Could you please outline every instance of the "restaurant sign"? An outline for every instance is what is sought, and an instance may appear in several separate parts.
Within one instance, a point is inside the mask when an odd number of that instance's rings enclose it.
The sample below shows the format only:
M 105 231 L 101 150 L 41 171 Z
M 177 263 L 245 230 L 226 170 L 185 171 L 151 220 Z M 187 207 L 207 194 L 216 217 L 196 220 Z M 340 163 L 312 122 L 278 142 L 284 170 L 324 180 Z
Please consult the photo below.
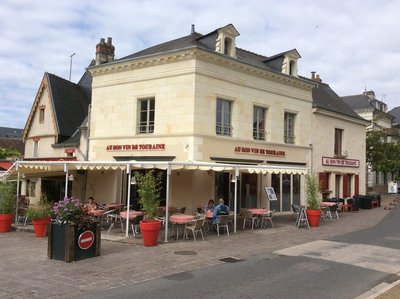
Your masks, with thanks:
M 141 151 L 160 150 L 165 150 L 165 144 L 116 144 L 112 145 L 107 145 L 106 148 L 107 151 Z
M 274 150 L 263 148 L 258 148 L 246 147 L 236 146 L 234 150 L 235 153 L 248 154 L 260 155 L 275 156 L 285 156 L 285 151 Z
M 358 168 L 360 166 L 360 162 L 359 160 L 351 159 L 343 159 L 328 157 L 322 157 L 322 165 L 329 166 L 349 167 L 351 167 Z

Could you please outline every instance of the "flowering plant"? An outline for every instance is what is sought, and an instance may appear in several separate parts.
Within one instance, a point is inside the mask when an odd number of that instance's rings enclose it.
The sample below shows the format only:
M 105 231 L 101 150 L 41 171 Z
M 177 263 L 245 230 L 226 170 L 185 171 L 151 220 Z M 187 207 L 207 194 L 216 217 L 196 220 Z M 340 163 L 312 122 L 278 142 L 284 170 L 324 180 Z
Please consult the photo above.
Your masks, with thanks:
M 89 214 L 87 209 L 82 207 L 79 199 L 72 197 L 70 198 L 66 197 L 53 205 L 53 211 L 56 217 L 57 222 L 61 224 L 61 223 L 65 223 L 76 224 L 79 228 L 88 226 L 96 220 Z

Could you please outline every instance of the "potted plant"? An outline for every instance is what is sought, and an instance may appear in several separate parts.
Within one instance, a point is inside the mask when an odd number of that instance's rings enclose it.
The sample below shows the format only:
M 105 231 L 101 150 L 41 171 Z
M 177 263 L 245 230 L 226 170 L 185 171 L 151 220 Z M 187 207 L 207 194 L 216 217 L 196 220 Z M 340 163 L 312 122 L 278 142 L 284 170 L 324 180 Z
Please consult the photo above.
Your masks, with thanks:
M 143 241 L 145 246 L 153 246 L 157 245 L 159 233 L 161 228 L 161 222 L 155 219 L 158 207 L 160 203 L 160 194 L 162 179 L 162 173 L 154 174 L 154 170 L 150 170 L 143 174 L 138 172 L 134 174 L 137 184 L 138 191 L 140 198 L 140 203 L 142 207 L 142 211 L 144 212 L 144 219 L 140 223 L 140 228 L 142 232 Z
M 53 209 L 55 220 L 50 223 L 48 237 L 48 258 L 70 262 L 100 255 L 101 235 L 101 231 L 100 222 L 94 217 L 90 215 L 88 210 L 84 208 L 79 199 L 65 197 L 64 199 L 54 204 Z
M 306 175 L 306 203 L 307 207 L 306 212 L 309 223 L 311 227 L 315 227 L 319 226 L 319 222 L 321 215 L 320 205 L 321 201 L 321 194 L 319 188 L 319 183 L 314 173 Z
M 16 187 L 15 183 L 9 182 L 5 183 L 0 183 L 0 233 L 9 232 L 11 231 L 11 225 L 12 223 L 16 200 Z
M 43 237 L 47 237 L 48 227 L 49 222 L 50 224 L 52 213 L 52 205 L 47 200 L 46 196 L 43 194 L 40 200 L 37 205 L 31 205 L 27 208 L 26 212 L 26 216 L 31 220 L 34 227 L 35 234 L 37 238 Z

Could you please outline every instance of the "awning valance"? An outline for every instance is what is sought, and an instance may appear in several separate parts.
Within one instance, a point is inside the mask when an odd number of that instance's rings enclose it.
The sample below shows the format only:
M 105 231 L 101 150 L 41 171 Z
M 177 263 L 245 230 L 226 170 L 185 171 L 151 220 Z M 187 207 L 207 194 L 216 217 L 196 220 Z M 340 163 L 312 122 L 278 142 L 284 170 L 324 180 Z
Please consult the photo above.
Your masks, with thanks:
M 219 172 L 226 171 L 234 171 L 260 174 L 294 174 L 307 175 L 307 168 L 301 167 L 279 166 L 264 164 L 255 165 L 235 164 L 228 164 L 211 162 L 189 161 L 137 161 L 133 160 L 131 161 L 17 161 L 3 176 L 7 176 L 18 171 L 25 174 L 34 174 L 50 172 L 68 172 L 76 170 L 124 170 L 130 167 L 132 170 L 143 169 L 150 169 L 154 168 L 164 170 L 176 170 L 185 169 L 190 170 L 213 171 Z

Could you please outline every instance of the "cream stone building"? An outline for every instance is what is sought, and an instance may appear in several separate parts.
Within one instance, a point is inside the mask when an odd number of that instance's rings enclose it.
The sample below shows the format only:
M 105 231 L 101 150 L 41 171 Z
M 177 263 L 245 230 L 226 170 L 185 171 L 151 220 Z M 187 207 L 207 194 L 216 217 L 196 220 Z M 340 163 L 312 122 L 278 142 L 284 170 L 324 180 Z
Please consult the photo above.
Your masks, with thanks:
M 353 195 L 366 194 L 366 187 L 365 174 L 366 164 L 365 160 L 366 146 L 366 128 L 368 121 L 361 117 L 356 113 L 332 90 L 328 84 L 322 83 L 321 79 L 315 77 L 313 72 L 312 80 L 319 84 L 313 89 L 313 109 L 312 126 L 313 134 L 311 135 L 312 153 L 312 163 L 309 168 L 314 172 L 318 174 L 321 188 L 325 196 L 329 197 L 344 198 L 352 197 Z
M 64 161 L 67 157 L 75 162 L 53 165 L 45 164 L 27 165 L 24 169 L 25 180 L 35 180 L 36 196 L 43 191 L 41 182 L 44 176 L 58 178 L 60 183 L 57 189 L 61 196 L 66 187 L 70 194 L 85 199 L 92 195 L 99 204 L 112 202 L 131 203 L 137 206 L 136 186 L 129 182 L 133 172 L 154 167 L 165 174 L 162 199 L 169 198 L 169 206 L 185 207 L 189 214 L 204 206 L 210 198 L 217 199 L 222 197 L 231 208 L 237 203 L 237 209 L 253 207 L 268 207 L 279 212 L 291 212 L 291 204 L 304 204 L 304 175 L 307 170 L 320 173 L 332 173 L 328 187 L 337 196 L 352 195 L 363 191 L 364 176 L 358 171 L 365 166 L 365 146 L 351 140 L 364 125 L 356 115 L 338 110 L 321 109 L 322 103 L 331 98 L 322 97 L 316 105 L 315 89 L 324 84 L 297 75 L 300 54 L 294 49 L 268 57 L 235 47 L 240 34 L 231 23 L 204 35 L 197 33 L 193 26 L 190 35 L 157 45 L 115 61 L 111 37 L 106 42 L 103 38 L 96 47 L 96 61 L 88 69 L 83 79 L 72 88 L 85 91 L 87 106 L 79 122 L 66 125 L 77 133 L 60 134 L 60 117 L 54 107 L 55 89 L 48 87 L 46 74 L 38 93 L 25 129 L 26 151 L 28 159 Z M 321 165 L 321 157 L 334 157 L 333 145 L 326 146 L 328 133 L 330 143 L 336 128 L 346 131 L 344 142 L 348 160 L 359 160 L 358 168 Z M 268 201 L 264 187 L 273 187 L 277 196 L 277 201 Z M 170 171 L 157 166 L 167 162 L 182 164 Z M 43 104 L 48 118 L 40 121 Z M 152 163 L 134 167 L 132 163 Z M 342 191 L 346 180 L 348 194 Z M 72 173 L 73 181 L 65 180 Z

